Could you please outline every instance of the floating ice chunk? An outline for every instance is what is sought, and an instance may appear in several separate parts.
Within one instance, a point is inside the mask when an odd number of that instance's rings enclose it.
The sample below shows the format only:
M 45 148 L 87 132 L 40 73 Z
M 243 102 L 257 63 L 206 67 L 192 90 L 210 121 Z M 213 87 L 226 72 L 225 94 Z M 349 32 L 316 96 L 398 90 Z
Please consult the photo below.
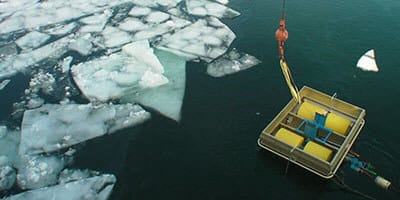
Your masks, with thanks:
M 148 40 L 142 40 L 125 45 L 122 49 L 122 51 L 128 55 L 132 58 L 133 58 L 137 61 L 141 61 L 146 66 L 154 72 L 157 73 L 163 73 L 164 71 L 163 67 L 159 60 L 158 59 L 154 54 L 153 50 L 150 46 Z
M 365 71 L 371 71 L 378 72 L 379 70 L 375 60 L 375 53 L 373 49 L 372 49 L 367 52 L 359 59 L 357 63 L 357 67 L 360 68 Z
M 10 43 L 1 45 L 0 50 L 0 59 L 6 59 L 7 57 L 14 56 L 18 53 L 17 46 L 14 42 L 12 42 Z
M 95 106 L 90 104 L 82 105 L 71 104 L 61 105 L 46 104 L 39 108 L 25 111 L 21 128 L 21 142 L 19 148 L 20 155 L 29 154 L 35 154 L 52 152 L 105 134 L 113 132 L 120 129 L 137 125 L 149 119 L 150 115 L 139 106 L 130 104 L 122 105 L 107 105 L 107 104 Z
M 148 15 L 151 11 L 151 9 L 146 7 L 134 6 L 136 7 L 134 7 L 130 10 L 129 15 L 136 17 L 137 16 L 143 16 Z
M 22 29 L 30 29 L 60 23 L 67 21 L 71 21 L 78 18 L 100 12 L 128 2 L 128 0 L 107 0 L 99 2 L 91 1 L 74 0 L 68 1 L 54 0 L 56 1 L 42 1 L 32 4 L 30 3 L 26 4 L 32 6 L 21 6 L 21 8 L 9 7 L 9 4 L 5 4 L 3 9 L 1 10 L 10 15 L 10 16 L 0 23 L 0 34 L 8 33 Z
M 111 15 L 111 13 L 109 12 L 104 12 L 100 14 L 95 14 L 91 16 L 85 17 L 79 20 L 81 22 L 87 24 L 105 24 Z
M 209 62 L 214 59 L 223 54 L 228 48 L 236 36 L 230 29 L 216 18 L 210 18 L 207 20 L 201 19 L 194 23 L 176 32 L 170 36 L 161 41 L 157 48 L 169 51 L 173 53 L 179 52 L 195 56 Z
M 160 86 L 165 84 L 168 83 L 168 79 L 161 75 L 162 74 L 155 73 L 151 71 L 147 70 L 149 71 L 146 71 L 139 82 L 140 85 L 144 88 L 152 88 Z
M 208 64 L 207 71 L 208 74 L 214 77 L 220 77 L 238 72 L 247 69 L 260 63 L 262 62 L 256 58 L 255 57 L 245 53 L 239 51 L 235 49 L 232 50 L 232 51 L 228 53 Z
M 236 17 L 240 15 L 240 13 L 223 5 L 219 3 L 206 0 L 186 0 L 186 4 L 188 11 L 189 14 L 200 16 L 206 16 L 206 15 L 210 16 L 214 16 L 220 18 L 232 18 Z
M 35 31 L 33 31 L 16 40 L 16 44 L 21 48 L 25 50 L 29 49 L 33 49 L 38 47 L 46 42 L 50 37 L 50 36 L 44 33 L 39 32 Z
M 170 17 L 170 15 L 166 13 L 158 11 L 153 11 L 155 12 L 152 12 L 147 16 L 145 20 L 148 22 L 153 23 L 160 23 L 165 21 L 169 19 Z
M 124 21 L 120 23 L 119 28 L 125 31 L 135 31 L 142 30 L 148 28 L 148 25 L 143 23 L 142 21 L 136 18 L 127 17 Z
M 3 90 L 8 84 L 11 80 L 7 79 L 5 80 L 3 80 L 0 84 L 0 90 Z
M 146 0 L 132 0 L 133 3 L 139 5 L 143 7 L 159 7 L 161 6 L 169 8 L 174 7 L 180 2 L 184 0 L 154 0 L 150 1 Z
M 80 31 L 83 32 L 100 32 L 103 30 L 107 23 L 111 14 L 112 13 L 104 12 L 101 14 L 97 14 L 83 18 L 79 21 L 85 24 L 81 29 Z
M 45 101 L 43 101 L 45 100 L 39 97 L 33 97 L 35 98 L 30 98 L 27 103 L 26 106 L 28 109 L 32 109 L 37 108 L 44 104 Z
M 130 91 L 136 91 L 146 89 L 138 84 L 147 70 L 149 70 L 160 75 L 161 77 L 164 71 L 163 67 L 149 46 L 149 42 L 145 40 L 128 44 L 123 47 L 121 53 L 117 53 L 73 66 L 72 69 L 73 78 L 76 83 L 85 96 L 91 99 L 95 99 L 101 101 L 107 101 L 113 99 L 118 99 L 126 93 Z
M 4 191 L 10 189 L 14 184 L 16 180 L 16 170 L 9 166 L 1 166 L 0 164 L 0 191 Z
M 73 60 L 73 57 L 69 56 L 65 58 L 64 58 L 60 66 L 61 67 L 61 71 L 62 73 L 66 73 L 69 72 L 71 64 Z
M 67 47 L 69 42 L 69 38 L 67 36 L 56 41 L 36 49 L 34 51 L 26 53 L 20 54 L 14 59 L 12 66 L 15 69 L 19 71 L 23 71 L 28 67 L 45 59 L 49 58 L 53 58 L 57 59 L 58 58 L 64 53 L 67 51 Z
M 49 187 L 28 191 L 18 194 L 12 196 L 6 197 L 6 200 L 41 200 L 45 199 L 70 200 L 94 199 L 99 200 L 107 200 L 111 193 L 116 180 L 115 176 L 106 174 L 102 175 L 61 184 Z
M 59 175 L 59 177 L 58 182 L 61 184 L 70 182 L 84 179 L 99 175 L 99 172 L 95 171 L 92 171 L 87 169 L 83 170 L 77 169 L 64 169 Z
M 55 89 L 53 88 L 55 81 L 55 79 L 52 74 L 51 74 L 47 72 L 46 73 L 41 70 L 39 70 L 39 72 L 33 76 L 29 83 L 30 88 L 33 93 L 37 93 L 40 91 L 41 91 L 45 94 L 49 94 Z
M 90 54 L 93 46 L 91 41 L 91 37 L 89 33 L 88 34 L 84 36 L 70 41 L 69 48 L 78 52 L 82 55 L 85 56 Z
M 138 102 L 143 105 L 150 107 L 158 111 L 162 114 L 174 120 L 179 121 L 181 116 L 181 109 L 184 95 L 185 87 L 185 60 L 175 55 L 168 52 L 156 50 L 155 53 L 164 67 L 165 71 L 164 75 L 168 78 L 169 82 L 166 84 L 159 87 L 132 93 L 128 93 L 120 100 L 123 102 Z
M 18 168 L 17 181 L 19 186 L 23 189 L 35 189 L 51 185 L 56 184 L 58 179 L 58 175 L 64 167 L 64 160 L 56 156 L 22 156 L 22 161 Z
M 47 33 L 53 35 L 65 35 L 70 33 L 78 27 L 78 24 L 75 22 L 70 22 L 72 23 L 64 24 L 59 24 L 54 27 L 53 27 L 44 31 Z
M 18 147 L 20 140 L 20 133 L 19 131 L 15 131 L 9 130 L 4 126 L 0 126 L 0 166 L 4 166 L 6 165 L 13 166 L 17 163 L 19 162 L 18 151 Z
M 121 46 L 130 42 L 132 38 L 131 37 L 128 33 L 117 28 L 111 26 L 107 26 L 102 33 L 103 36 L 105 40 L 105 46 L 110 48 L 111 47 L 117 47 Z
M 220 3 L 225 5 L 229 3 L 229 0 L 214 0 Z

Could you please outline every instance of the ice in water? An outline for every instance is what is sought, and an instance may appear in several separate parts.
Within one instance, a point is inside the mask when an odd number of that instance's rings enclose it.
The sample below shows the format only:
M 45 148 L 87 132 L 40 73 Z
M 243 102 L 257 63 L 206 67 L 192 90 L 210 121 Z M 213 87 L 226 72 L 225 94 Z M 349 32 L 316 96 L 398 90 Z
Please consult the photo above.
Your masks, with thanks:
M 3 80 L 0 84 L 0 90 L 2 90 L 8 85 L 11 80 L 7 79 L 5 80 Z
M 17 179 L 18 185 L 23 189 L 35 189 L 44 187 L 50 185 L 56 184 L 58 179 L 58 175 L 64 167 L 65 163 L 63 159 L 57 156 L 42 156 L 21 156 L 21 161 L 17 166 L 18 170 Z
M 115 182 L 115 177 L 81 170 L 63 170 L 68 162 L 65 156 L 73 156 L 75 144 L 128 127 L 136 126 L 149 118 L 150 114 L 135 103 L 139 103 L 172 119 L 179 121 L 185 88 L 185 60 L 201 60 L 209 62 L 225 54 L 235 37 L 234 33 L 217 18 L 236 18 L 240 13 L 227 7 L 228 0 L 132 0 L 114 0 L 88 1 L 80 0 L 62 1 L 15 0 L 0 2 L 0 35 L 7 40 L 0 43 L 0 85 L 3 89 L 8 83 L 6 78 L 22 72 L 31 77 L 30 88 L 25 91 L 24 99 L 14 107 L 22 114 L 25 109 L 29 109 L 24 114 L 20 131 L 12 131 L 0 126 L 0 190 L 7 190 L 17 184 L 20 189 L 34 189 L 6 199 L 45 199 L 52 195 L 57 199 L 106 199 L 110 193 Z M 245 69 L 257 63 L 256 59 L 239 51 L 239 57 L 223 56 L 209 65 L 209 73 L 215 76 L 221 76 Z M 70 99 L 71 95 L 77 95 L 81 92 L 92 104 L 76 104 Z M 60 104 L 48 104 L 42 94 L 54 96 Z M 117 100 L 118 105 L 100 103 Z M 80 91 L 69 81 L 74 80 Z
M 240 15 L 240 13 L 234 10 L 229 8 L 224 5 L 219 3 L 206 0 L 186 0 L 187 9 L 190 14 L 198 16 L 214 16 L 220 18 L 232 18 L 236 17 Z
M 256 58 L 255 57 L 245 53 L 239 51 L 234 48 L 233 50 L 228 53 L 208 64 L 207 69 L 207 73 L 212 76 L 215 77 L 220 77 L 231 74 L 247 69 L 260 63 L 262 62 Z
M 78 200 L 87 199 L 106 200 L 110 195 L 115 184 L 116 180 L 115 176 L 107 174 L 103 174 L 105 175 L 101 175 L 82 179 L 65 183 L 62 183 L 54 186 L 46 187 L 34 190 L 27 191 L 16 195 L 4 198 L 6 200 L 38 200 L 47 199 L 51 198 L 59 200 Z
M 140 91 L 128 93 L 122 97 L 122 102 L 137 102 L 144 105 L 152 108 L 156 110 L 162 114 L 174 120 L 179 121 L 181 116 L 181 110 L 185 89 L 185 69 L 185 60 L 171 53 L 162 51 L 156 51 L 155 53 L 162 64 L 164 66 L 165 74 L 169 81 L 168 83 L 161 86 Z
M 235 34 L 225 25 L 221 21 L 216 18 L 209 18 L 207 19 L 201 19 L 194 23 L 176 32 L 170 36 L 166 38 L 157 46 L 157 48 L 174 53 L 178 53 L 181 56 L 188 55 L 187 59 L 192 59 L 197 57 L 206 61 L 209 62 L 221 55 L 226 51 L 232 42 L 235 38 Z
M 43 44 L 50 38 L 50 36 L 44 33 L 42 33 L 37 31 L 33 31 L 16 40 L 16 44 L 21 48 L 25 50 L 32 49 L 36 48 Z
M 371 71 L 378 72 L 379 70 L 379 69 L 376 63 L 375 58 L 375 51 L 372 49 L 368 51 L 358 60 L 356 67 L 360 68 L 365 71 Z
M 85 96 L 90 99 L 95 99 L 101 101 L 106 101 L 114 99 L 118 99 L 126 93 L 137 91 L 162 85 L 168 82 L 168 79 L 163 75 L 164 69 L 150 47 L 147 40 L 143 40 L 125 45 L 122 49 L 122 52 L 117 53 L 73 66 L 72 71 L 73 77 L 76 83 Z
M 23 155 L 27 154 L 31 155 L 43 153 L 48 153 L 65 148 L 102 135 L 112 133 L 120 129 L 137 125 L 149 119 L 150 115 L 139 106 L 130 104 L 120 105 L 116 105 L 102 104 L 98 105 L 86 104 L 82 105 L 74 104 L 59 105 L 53 104 L 46 104 L 39 108 L 25 111 L 21 129 L 21 139 L 19 147 L 19 154 Z

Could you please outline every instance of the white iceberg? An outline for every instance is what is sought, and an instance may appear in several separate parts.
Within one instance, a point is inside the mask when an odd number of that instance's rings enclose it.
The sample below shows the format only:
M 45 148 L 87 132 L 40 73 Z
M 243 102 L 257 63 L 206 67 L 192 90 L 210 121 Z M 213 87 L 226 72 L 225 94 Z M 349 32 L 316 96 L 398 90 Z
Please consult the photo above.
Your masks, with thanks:
M 375 60 L 375 53 L 373 49 L 372 49 L 368 51 L 363 55 L 362 55 L 358 61 L 356 66 L 359 68 L 360 68 L 365 71 L 369 71 L 378 72 L 379 70 Z
M 253 66 L 257 65 L 262 62 L 256 58 L 255 57 L 245 53 L 239 51 L 234 48 L 233 50 L 228 53 L 208 64 L 207 69 L 207 73 L 211 76 L 216 77 L 220 77 L 238 72 L 249 68 Z
M 113 105 L 105 104 L 97 105 L 87 104 L 83 105 L 71 104 L 62 105 L 50 104 L 45 104 L 41 107 L 36 109 L 25 111 L 23 118 L 21 130 L 21 140 L 19 148 L 19 155 L 29 154 L 30 155 L 44 153 L 48 153 L 68 147 L 105 134 L 109 134 L 121 129 L 134 126 L 140 124 L 150 118 L 150 114 L 137 105 L 128 104 L 124 105 Z

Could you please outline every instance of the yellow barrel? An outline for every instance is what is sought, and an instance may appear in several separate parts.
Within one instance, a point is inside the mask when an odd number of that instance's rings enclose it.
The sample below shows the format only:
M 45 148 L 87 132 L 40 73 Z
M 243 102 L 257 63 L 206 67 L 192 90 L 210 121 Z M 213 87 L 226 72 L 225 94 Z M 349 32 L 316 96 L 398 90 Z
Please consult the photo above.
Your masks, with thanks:
M 301 136 L 291 131 L 284 128 L 280 128 L 276 134 L 275 137 L 287 144 L 288 144 L 292 146 L 298 147 L 302 145 L 304 141 L 304 137 Z
M 352 122 L 348 119 L 337 114 L 333 113 L 329 113 L 327 116 L 325 124 L 325 128 L 326 127 L 332 130 L 345 136 L 348 134 L 349 129 Z
M 312 141 L 309 141 L 305 146 L 303 150 L 308 153 L 317 157 L 321 159 L 329 162 L 331 159 L 333 154 L 333 150 L 329 149 L 329 148 Z
M 327 112 L 324 109 L 316 105 L 306 101 L 301 104 L 297 113 L 297 115 L 303 118 L 307 119 L 311 121 L 313 121 L 315 117 L 315 113 L 318 113 L 323 115 Z

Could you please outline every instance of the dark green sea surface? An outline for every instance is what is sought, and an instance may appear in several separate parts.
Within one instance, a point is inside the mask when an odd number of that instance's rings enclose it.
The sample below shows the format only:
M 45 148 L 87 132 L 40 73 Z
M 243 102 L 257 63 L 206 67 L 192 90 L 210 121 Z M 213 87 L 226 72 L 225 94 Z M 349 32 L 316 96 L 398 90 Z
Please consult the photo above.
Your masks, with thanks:
M 258 148 L 256 142 L 261 131 L 291 98 L 279 67 L 277 44 L 273 36 L 281 14 L 281 0 L 231 0 L 229 6 L 241 12 L 241 16 L 233 20 L 223 20 L 238 35 L 232 46 L 259 58 L 263 63 L 240 73 L 216 79 L 207 75 L 205 63 L 188 63 L 186 91 L 182 111 L 182 120 L 178 123 L 156 114 L 144 125 L 87 142 L 83 150 L 77 152 L 74 167 L 92 169 L 116 174 L 118 180 L 111 199 L 153 200 L 158 199 L 191 199 L 196 200 L 229 199 L 251 200 L 258 199 L 363 199 L 355 194 L 340 189 L 331 181 L 324 180 L 291 164 L 285 176 L 286 161 Z M 353 148 L 365 160 L 375 164 L 377 172 L 396 184 L 400 184 L 400 131 L 399 127 L 400 85 L 398 77 L 400 73 L 400 0 L 287 0 L 286 14 L 289 39 L 285 44 L 286 58 L 298 86 L 306 85 L 329 94 L 337 93 L 338 98 L 367 109 L 366 124 Z M 341 168 L 346 184 L 377 199 L 400 199 L 399 195 L 383 190 L 367 177 L 352 171 L 345 163 Z M 359 57 L 369 49 L 375 49 L 377 62 L 380 68 L 378 73 L 364 72 L 355 67 Z

